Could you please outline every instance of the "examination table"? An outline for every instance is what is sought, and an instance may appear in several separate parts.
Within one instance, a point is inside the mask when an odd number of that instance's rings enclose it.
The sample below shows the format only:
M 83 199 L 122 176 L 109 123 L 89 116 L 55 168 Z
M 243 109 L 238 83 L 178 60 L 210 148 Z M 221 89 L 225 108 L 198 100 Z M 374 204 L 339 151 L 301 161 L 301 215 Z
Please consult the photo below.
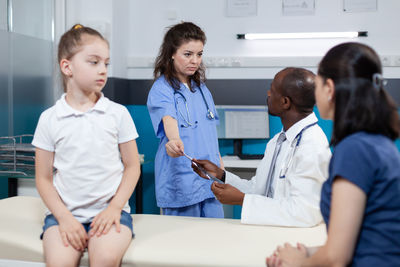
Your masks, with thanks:
M 310 228 L 297 228 L 245 225 L 241 224 L 239 220 L 183 217 L 139 214 L 132 215 L 135 236 L 123 259 L 122 266 L 261 266 L 265 266 L 265 258 L 271 254 L 278 245 L 288 242 L 295 244 L 301 242 L 310 246 L 322 245 L 326 239 L 326 230 L 324 224 Z M 39 238 L 42 228 L 45 207 L 40 198 L 19 196 L 0 200 L 0 266 L 44 266 L 43 259 L 42 243 Z M 81 262 L 81 266 L 88 266 L 88 258 L 86 252 Z

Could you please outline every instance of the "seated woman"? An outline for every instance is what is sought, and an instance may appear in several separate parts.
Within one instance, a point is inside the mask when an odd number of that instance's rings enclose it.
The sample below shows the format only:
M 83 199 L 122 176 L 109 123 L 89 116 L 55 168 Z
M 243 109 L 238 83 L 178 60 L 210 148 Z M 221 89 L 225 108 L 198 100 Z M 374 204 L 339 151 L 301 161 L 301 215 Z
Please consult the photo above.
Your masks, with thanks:
M 334 153 L 330 163 L 328 180 L 323 184 L 320 207 L 327 226 L 328 236 L 326 244 L 318 248 L 307 248 L 301 243 L 294 247 L 286 243 L 283 247 L 279 246 L 275 252 L 266 261 L 268 266 L 398 266 L 400 265 L 400 154 L 393 141 L 399 136 L 399 117 L 396 106 L 383 88 L 382 67 L 378 56 L 374 50 L 367 46 L 359 43 L 345 43 L 332 48 L 320 62 L 316 84 L 316 102 L 322 118 L 334 120 L 334 128 L 331 142 L 334 146 Z

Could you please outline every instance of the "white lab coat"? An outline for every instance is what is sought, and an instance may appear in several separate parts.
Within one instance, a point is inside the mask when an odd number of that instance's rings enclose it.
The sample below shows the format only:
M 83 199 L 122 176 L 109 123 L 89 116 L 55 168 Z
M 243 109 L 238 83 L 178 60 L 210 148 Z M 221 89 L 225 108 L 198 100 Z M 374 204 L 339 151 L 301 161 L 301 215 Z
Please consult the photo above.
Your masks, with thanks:
M 256 174 L 251 180 L 246 180 L 226 171 L 226 183 L 230 184 L 237 188 L 245 194 L 242 210 L 241 218 L 241 222 L 247 224 L 277 225 L 282 226 L 310 227 L 319 224 L 322 220 L 319 205 L 322 184 L 328 177 L 328 167 L 331 155 L 328 142 L 326 136 L 318 125 L 314 125 L 303 131 L 302 138 L 290 162 L 290 156 L 296 145 L 296 136 L 304 127 L 317 121 L 316 114 L 312 113 L 289 128 L 285 133 L 287 138 L 282 144 L 281 150 L 277 159 L 276 163 L 273 186 L 275 192 L 273 198 L 266 197 L 266 186 L 268 173 L 273 154 L 279 134 L 276 135 L 268 142 L 264 156 L 257 169 Z M 285 178 L 279 178 L 285 168 L 285 164 L 288 166 Z

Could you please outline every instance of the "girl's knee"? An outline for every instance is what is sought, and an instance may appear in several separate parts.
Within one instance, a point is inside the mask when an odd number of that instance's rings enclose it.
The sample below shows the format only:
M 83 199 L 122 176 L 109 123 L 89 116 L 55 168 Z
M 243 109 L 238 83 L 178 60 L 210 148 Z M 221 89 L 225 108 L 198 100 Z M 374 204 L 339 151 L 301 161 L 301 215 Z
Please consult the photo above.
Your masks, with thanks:
M 56 257 L 52 256 L 52 257 L 45 257 L 46 267 L 77 267 L 79 264 L 79 258 L 78 260 L 70 258 L 70 257 Z
M 94 255 L 90 255 L 90 260 L 89 258 L 90 264 L 90 266 L 97 267 L 95 266 L 113 267 L 120 266 L 120 265 L 122 258 L 121 256 L 116 253 L 108 252 L 110 253 L 95 253 Z

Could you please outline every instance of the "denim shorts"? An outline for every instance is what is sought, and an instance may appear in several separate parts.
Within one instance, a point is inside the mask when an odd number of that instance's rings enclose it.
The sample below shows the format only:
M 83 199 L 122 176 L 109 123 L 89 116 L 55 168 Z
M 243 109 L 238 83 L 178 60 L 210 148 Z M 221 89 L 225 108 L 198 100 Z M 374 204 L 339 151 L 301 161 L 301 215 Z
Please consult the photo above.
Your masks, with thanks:
M 132 239 L 134 236 L 132 221 L 132 218 L 130 214 L 124 211 L 121 212 L 120 224 L 127 226 L 131 231 L 132 233 Z M 55 217 L 51 214 L 46 216 L 44 222 L 43 231 L 41 235 L 40 234 L 40 239 L 42 239 L 44 233 L 49 227 L 58 225 L 58 222 Z M 83 227 L 85 228 L 86 232 L 89 232 L 91 222 L 87 223 L 82 223 Z

